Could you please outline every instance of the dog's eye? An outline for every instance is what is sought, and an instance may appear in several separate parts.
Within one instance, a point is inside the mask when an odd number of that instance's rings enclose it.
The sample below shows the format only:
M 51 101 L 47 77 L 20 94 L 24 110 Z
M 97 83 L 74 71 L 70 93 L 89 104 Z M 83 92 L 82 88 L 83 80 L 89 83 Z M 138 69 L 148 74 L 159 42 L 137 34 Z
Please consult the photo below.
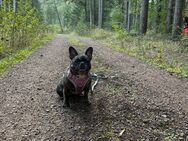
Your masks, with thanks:
M 82 62 L 79 60 L 74 61 L 77 63 Z

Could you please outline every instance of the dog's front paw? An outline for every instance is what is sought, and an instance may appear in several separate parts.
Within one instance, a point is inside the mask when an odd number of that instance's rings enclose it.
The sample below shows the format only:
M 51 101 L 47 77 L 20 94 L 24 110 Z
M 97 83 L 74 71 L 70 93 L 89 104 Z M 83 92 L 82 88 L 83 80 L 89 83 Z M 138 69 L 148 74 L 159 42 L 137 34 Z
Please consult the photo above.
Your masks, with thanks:
M 91 102 L 87 101 L 86 101 L 83 103 L 87 106 L 90 106 L 91 104 Z
M 63 103 L 63 108 L 70 108 L 70 103 L 68 101 L 64 100 Z
M 63 104 L 63 108 L 70 108 L 70 104 Z

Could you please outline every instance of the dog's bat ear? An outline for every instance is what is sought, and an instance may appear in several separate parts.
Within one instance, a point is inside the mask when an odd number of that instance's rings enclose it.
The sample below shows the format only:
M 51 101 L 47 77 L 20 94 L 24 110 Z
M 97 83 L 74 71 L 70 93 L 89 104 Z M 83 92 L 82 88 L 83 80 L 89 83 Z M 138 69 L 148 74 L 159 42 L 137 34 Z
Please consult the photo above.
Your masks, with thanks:
M 93 48 L 91 47 L 89 47 L 86 51 L 85 53 L 91 61 L 92 58 L 93 50 Z
M 78 53 L 74 47 L 70 46 L 69 49 L 69 56 L 71 60 L 76 56 L 78 55 Z

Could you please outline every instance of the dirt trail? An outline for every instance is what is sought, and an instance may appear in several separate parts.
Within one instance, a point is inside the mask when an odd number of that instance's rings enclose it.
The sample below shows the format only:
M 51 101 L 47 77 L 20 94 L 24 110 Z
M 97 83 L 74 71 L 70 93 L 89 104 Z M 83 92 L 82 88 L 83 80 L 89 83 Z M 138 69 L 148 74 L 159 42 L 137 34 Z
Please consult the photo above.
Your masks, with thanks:
M 89 45 L 87 46 L 92 46 L 96 48 L 96 50 L 97 54 L 103 58 L 104 62 L 111 65 L 116 69 L 118 70 L 125 75 L 127 79 L 129 79 L 133 81 L 144 89 L 147 89 L 153 91 L 150 93 L 144 93 L 144 95 L 148 95 L 151 99 L 151 102 L 154 102 L 155 104 L 172 106 L 172 108 L 177 109 L 182 109 L 186 112 L 188 113 L 188 80 L 186 79 L 181 79 L 176 76 L 173 76 L 167 72 L 163 70 L 159 70 L 159 69 L 152 66 L 136 59 L 132 57 L 116 52 L 109 48 L 105 48 L 100 45 L 99 45 L 94 41 L 88 38 L 80 38 L 81 41 Z
M 72 109 L 64 109 L 61 101 L 55 91 L 55 88 L 69 63 L 68 54 L 68 49 L 69 44 L 64 35 L 58 35 L 58 37 L 29 57 L 23 62 L 13 66 L 9 72 L 0 79 L 0 140 L 8 140 L 12 141 L 21 140 L 34 140 L 85 141 L 97 141 L 138 140 L 162 140 L 166 139 L 177 140 L 184 140 L 188 139 L 187 106 L 186 100 L 188 100 L 188 79 L 180 79 L 165 72 L 135 59 L 101 46 L 90 39 L 84 38 L 79 38 L 85 43 L 94 47 L 93 70 L 104 70 L 105 74 L 113 77 L 105 81 L 100 81 L 93 96 L 90 97 L 92 105 L 89 107 L 85 107 L 80 103 L 73 104 Z M 120 138 L 118 134 L 124 130 L 124 132 Z

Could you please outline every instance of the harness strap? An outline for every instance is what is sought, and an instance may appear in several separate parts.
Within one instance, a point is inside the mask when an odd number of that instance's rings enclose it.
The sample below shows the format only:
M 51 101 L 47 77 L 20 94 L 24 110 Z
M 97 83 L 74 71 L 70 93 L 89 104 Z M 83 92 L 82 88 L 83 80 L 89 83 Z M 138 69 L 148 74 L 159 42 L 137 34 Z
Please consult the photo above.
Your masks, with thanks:
M 90 76 L 89 78 L 90 74 L 89 74 L 84 77 L 83 78 L 78 76 L 79 75 L 76 75 L 72 74 L 69 70 L 68 75 L 69 82 L 70 80 L 74 86 L 75 90 L 75 94 L 81 94 L 85 86 L 89 80 Z

